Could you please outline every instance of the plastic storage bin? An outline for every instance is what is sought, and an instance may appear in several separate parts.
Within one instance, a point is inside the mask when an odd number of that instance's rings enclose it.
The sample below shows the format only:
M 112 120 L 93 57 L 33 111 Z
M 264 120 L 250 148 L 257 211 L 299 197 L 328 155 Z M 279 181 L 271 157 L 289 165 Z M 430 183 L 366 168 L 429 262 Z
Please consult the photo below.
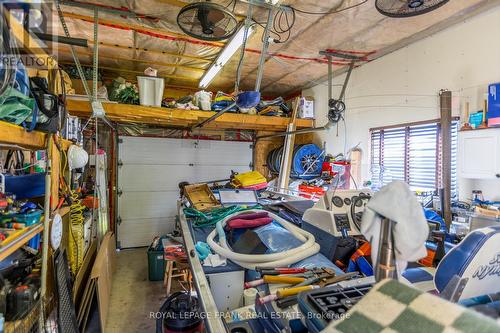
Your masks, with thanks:
M 147 251 L 148 261 L 148 279 L 151 281 L 162 281 L 164 277 L 165 266 L 164 253 L 163 246 L 161 246 L 161 242 L 160 240 L 158 248 L 155 249 L 150 246 Z
M 16 195 L 16 199 L 20 200 L 24 199 L 28 199 L 36 197 L 44 196 L 45 192 L 45 173 L 33 173 L 35 174 L 21 175 L 18 176 L 8 175 L 5 176 L 5 189 L 7 193 L 11 193 Z
M 163 98 L 164 88 L 164 79 L 160 78 L 144 76 L 137 76 L 139 90 L 140 104 L 144 106 L 155 106 L 160 107 Z

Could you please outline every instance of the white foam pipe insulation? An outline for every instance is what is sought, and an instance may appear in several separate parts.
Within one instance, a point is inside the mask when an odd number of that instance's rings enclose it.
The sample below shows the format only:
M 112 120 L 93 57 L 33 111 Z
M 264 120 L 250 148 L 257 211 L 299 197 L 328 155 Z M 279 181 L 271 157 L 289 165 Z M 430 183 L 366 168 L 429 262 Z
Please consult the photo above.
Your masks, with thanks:
M 254 255 L 244 254 L 233 252 L 227 243 L 224 228 L 228 220 L 242 213 L 238 212 L 233 214 L 218 222 L 215 229 L 207 236 L 207 242 L 213 251 L 222 256 L 231 260 L 242 267 L 249 269 L 255 269 L 255 267 L 264 267 L 268 268 L 285 267 L 311 256 L 319 252 L 320 247 L 315 241 L 315 237 L 310 233 L 297 227 L 291 223 L 273 213 L 262 210 L 257 209 L 245 211 L 251 213 L 266 212 L 271 218 L 282 226 L 287 230 L 295 237 L 304 243 L 299 247 L 282 252 L 269 254 Z M 219 244 L 214 240 L 217 233 L 219 237 Z

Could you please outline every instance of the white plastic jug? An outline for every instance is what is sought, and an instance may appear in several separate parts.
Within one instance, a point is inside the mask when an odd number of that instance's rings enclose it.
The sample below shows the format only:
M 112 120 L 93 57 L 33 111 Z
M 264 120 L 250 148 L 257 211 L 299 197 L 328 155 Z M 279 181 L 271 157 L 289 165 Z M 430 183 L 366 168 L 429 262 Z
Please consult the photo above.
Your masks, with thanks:
M 144 106 L 155 106 L 160 107 L 163 98 L 164 88 L 164 79 L 160 78 L 144 76 L 137 76 L 139 90 L 140 104 Z

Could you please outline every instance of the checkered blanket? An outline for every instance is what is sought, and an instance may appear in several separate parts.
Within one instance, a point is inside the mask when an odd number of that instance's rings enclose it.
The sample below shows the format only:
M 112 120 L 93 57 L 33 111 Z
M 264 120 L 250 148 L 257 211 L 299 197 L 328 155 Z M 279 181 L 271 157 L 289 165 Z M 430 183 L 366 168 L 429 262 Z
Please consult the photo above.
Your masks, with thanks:
M 347 316 L 341 320 L 332 322 L 323 332 L 334 333 L 445 333 L 500 333 L 500 326 L 495 321 L 480 314 L 444 300 L 431 294 L 425 293 L 394 280 L 384 280 L 378 284 L 349 311 Z

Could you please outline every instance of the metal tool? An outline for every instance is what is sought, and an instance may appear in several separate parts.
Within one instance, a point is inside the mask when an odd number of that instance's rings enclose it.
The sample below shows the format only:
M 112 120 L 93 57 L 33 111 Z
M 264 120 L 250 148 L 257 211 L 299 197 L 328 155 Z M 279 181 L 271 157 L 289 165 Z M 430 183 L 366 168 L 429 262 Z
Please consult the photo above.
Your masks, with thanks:
M 387 278 L 393 279 L 397 279 L 397 271 L 395 263 L 394 243 L 393 236 L 393 226 L 394 222 L 384 217 L 381 221 L 380 237 L 379 244 L 378 256 L 377 261 L 375 267 L 375 277 L 377 281 L 380 281 Z
M 305 268 L 276 268 L 272 269 L 260 268 L 256 268 L 257 273 L 258 272 L 262 274 L 260 275 L 271 275 L 292 274 L 296 274 L 305 273 L 311 270 L 309 270 Z
M 255 280 L 250 282 L 246 282 L 244 285 L 245 289 L 252 288 L 266 283 L 271 284 L 289 284 L 294 285 L 305 281 L 307 279 L 303 277 L 284 276 L 266 275 L 264 275 L 262 279 Z
M 359 274 L 356 272 L 347 273 L 342 275 L 335 276 L 328 275 L 321 277 L 312 284 L 303 286 L 295 286 L 291 288 L 287 288 L 279 289 L 275 294 L 280 298 L 284 298 L 290 296 L 296 295 L 301 292 L 307 290 L 321 288 L 333 284 L 343 281 L 348 280 L 354 277 Z

